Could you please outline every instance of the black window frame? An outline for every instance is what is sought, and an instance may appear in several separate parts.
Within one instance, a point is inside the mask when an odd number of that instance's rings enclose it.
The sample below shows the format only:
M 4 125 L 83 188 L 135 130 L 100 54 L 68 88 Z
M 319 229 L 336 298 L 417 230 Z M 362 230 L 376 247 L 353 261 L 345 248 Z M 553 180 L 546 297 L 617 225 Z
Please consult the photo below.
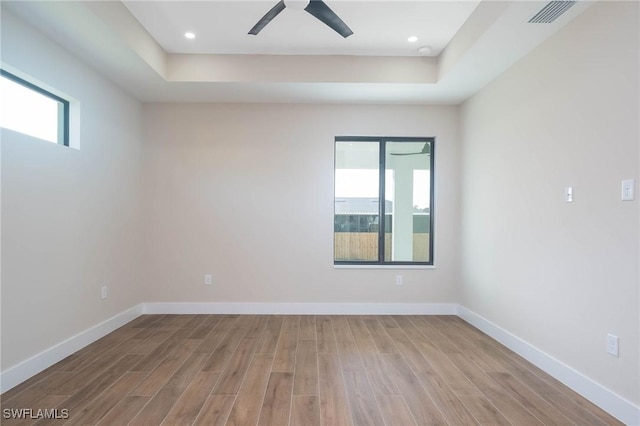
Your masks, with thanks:
M 378 246 L 378 259 L 374 261 L 352 261 L 336 260 L 335 245 L 335 229 L 334 232 L 334 247 L 333 252 L 334 266 L 346 265 L 375 266 L 434 266 L 434 240 L 435 230 L 434 226 L 435 200 L 435 181 L 436 177 L 435 170 L 435 137 L 401 137 L 355 136 L 336 136 L 334 140 L 334 219 L 335 222 L 335 199 L 336 146 L 337 142 L 379 142 L 379 186 L 378 203 L 379 207 Z M 429 158 L 430 168 L 430 177 L 429 232 L 429 261 L 425 262 L 405 261 L 384 261 L 385 228 L 386 229 L 385 201 L 386 142 L 418 142 L 430 144 L 430 154 Z
M 67 100 L 39 86 L 21 78 L 9 72 L 4 69 L 0 68 L 0 75 L 31 90 L 60 103 L 62 107 L 61 116 L 59 115 L 58 119 L 60 126 L 57 144 L 65 146 L 69 146 L 69 120 L 70 102 Z

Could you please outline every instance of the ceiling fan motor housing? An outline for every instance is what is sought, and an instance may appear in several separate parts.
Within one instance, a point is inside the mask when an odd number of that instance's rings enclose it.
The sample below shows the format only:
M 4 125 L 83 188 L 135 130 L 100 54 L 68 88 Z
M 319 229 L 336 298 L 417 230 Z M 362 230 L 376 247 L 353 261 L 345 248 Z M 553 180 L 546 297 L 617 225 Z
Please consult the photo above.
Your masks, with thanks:
M 284 0 L 284 3 L 286 7 L 291 9 L 294 10 L 304 10 L 308 5 L 310 1 L 308 0 Z

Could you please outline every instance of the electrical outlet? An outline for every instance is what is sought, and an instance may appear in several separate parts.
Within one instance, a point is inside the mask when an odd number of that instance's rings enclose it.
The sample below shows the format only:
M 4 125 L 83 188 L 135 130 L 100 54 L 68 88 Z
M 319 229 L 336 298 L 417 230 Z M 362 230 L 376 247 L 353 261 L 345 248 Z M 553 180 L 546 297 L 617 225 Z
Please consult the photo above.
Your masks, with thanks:
M 623 180 L 622 183 L 622 187 L 621 200 L 624 201 L 633 201 L 634 199 L 634 182 L 633 178 L 628 180 Z
M 101 289 L 101 299 L 103 299 L 103 300 L 108 298 L 108 290 L 107 286 L 102 286 Z
M 204 284 L 207 285 L 212 285 L 212 275 L 210 274 L 205 274 L 204 277 Z
M 403 275 L 396 275 L 395 282 L 395 284 L 399 286 L 402 285 L 403 285 Z
M 613 356 L 618 357 L 619 355 L 619 337 L 611 334 L 607 334 L 607 341 L 606 345 L 607 353 Z

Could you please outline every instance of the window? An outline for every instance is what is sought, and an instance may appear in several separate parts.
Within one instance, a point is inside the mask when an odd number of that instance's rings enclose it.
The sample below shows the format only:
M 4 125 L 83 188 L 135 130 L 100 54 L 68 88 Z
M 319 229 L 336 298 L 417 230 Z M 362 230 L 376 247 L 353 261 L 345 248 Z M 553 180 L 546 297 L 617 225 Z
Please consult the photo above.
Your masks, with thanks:
M 62 98 L 44 89 L 22 79 L 0 68 L 0 96 L 2 100 L 0 104 L 0 127 L 8 129 L 51 142 L 69 146 L 69 102 Z
M 335 137 L 334 241 L 334 265 L 433 265 L 433 218 L 434 138 L 392 137 Z

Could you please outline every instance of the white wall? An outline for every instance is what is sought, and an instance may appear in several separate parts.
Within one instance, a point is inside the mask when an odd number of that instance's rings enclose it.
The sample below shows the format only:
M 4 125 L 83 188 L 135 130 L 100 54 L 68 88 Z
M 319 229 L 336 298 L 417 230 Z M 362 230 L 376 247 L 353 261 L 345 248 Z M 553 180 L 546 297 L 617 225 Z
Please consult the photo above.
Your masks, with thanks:
M 80 150 L 39 140 L 6 130 L 2 130 L 2 299 L 1 304 L 2 358 L 1 369 L 6 369 L 141 302 L 141 273 L 139 256 L 142 251 L 140 223 L 141 215 L 141 104 L 4 9 L 2 13 L 2 65 L 13 67 L 65 93 L 80 102 Z M 109 299 L 101 301 L 100 287 L 109 286 Z
M 145 104 L 145 165 L 147 218 L 146 222 L 147 272 L 145 293 L 148 302 L 407 302 L 424 303 L 453 302 L 457 301 L 459 239 L 457 107 L 407 107 L 277 105 Z M 333 168 L 334 138 L 338 135 L 436 136 L 436 270 L 413 270 L 333 269 Z M 203 286 L 204 273 L 213 273 L 214 285 Z M 395 274 L 404 274 L 404 286 L 395 286 Z
M 640 403 L 639 340 L 639 194 L 636 188 L 636 202 L 621 202 L 621 179 L 639 179 L 639 59 L 638 2 L 599 2 L 464 104 L 462 115 L 462 243 L 463 305 L 636 404 Z M 608 332 L 620 336 L 620 358 L 615 358 L 605 353 L 605 337 Z M 574 203 L 563 203 L 564 186 L 574 186 Z

